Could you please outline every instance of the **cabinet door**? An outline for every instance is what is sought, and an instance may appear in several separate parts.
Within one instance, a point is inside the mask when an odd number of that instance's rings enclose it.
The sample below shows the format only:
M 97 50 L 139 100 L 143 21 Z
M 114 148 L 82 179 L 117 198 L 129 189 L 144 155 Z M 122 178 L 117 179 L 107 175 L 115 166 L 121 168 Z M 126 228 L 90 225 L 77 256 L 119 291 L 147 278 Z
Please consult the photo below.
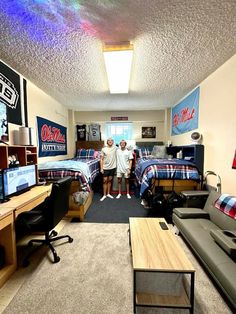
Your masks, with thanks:
M 0 169 L 3 169 L 8 167 L 8 153 L 7 146 L 0 146 Z

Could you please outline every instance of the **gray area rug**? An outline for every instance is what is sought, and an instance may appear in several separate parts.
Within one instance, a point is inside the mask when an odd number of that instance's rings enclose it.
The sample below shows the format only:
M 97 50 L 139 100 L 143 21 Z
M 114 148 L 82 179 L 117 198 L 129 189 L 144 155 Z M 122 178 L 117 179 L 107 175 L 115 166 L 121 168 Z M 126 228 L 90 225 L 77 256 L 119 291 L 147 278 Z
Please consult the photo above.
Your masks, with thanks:
M 26 274 L 24 283 L 3 313 L 5 314 L 24 313 L 36 314 L 47 313 L 112 314 L 133 314 L 132 295 L 132 276 L 131 259 L 127 232 L 129 224 L 73 223 L 68 222 L 59 234 L 70 234 L 74 239 L 73 243 L 60 245 L 56 248 L 61 260 L 58 264 L 51 264 L 47 258 L 42 258 L 40 262 L 30 266 L 31 270 Z M 196 270 L 195 301 L 195 313 L 221 313 L 227 314 L 231 312 L 198 263 L 180 238 L 178 238 Z M 188 313 L 188 311 L 152 308 L 138 308 L 136 313 Z

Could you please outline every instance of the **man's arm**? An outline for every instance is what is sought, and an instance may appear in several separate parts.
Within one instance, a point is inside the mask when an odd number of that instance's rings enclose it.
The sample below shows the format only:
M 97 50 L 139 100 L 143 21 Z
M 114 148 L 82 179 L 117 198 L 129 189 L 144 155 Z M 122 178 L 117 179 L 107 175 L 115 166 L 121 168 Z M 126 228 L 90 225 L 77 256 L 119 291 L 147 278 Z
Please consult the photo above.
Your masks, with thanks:
M 103 173 L 104 172 L 103 167 L 104 161 L 104 157 L 105 156 L 101 155 L 100 160 L 100 172 Z

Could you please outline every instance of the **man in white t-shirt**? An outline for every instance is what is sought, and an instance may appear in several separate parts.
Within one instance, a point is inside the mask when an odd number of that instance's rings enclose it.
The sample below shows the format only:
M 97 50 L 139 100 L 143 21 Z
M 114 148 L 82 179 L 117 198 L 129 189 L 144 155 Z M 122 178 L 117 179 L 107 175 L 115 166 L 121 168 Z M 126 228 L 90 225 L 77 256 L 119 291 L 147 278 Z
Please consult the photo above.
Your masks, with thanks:
M 107 146 L 106 146 L 101 150 L 100 169 L 100 170 L 103 175 L 103 196 L 100 200 L 100 201 L 104 201 L 107 197 L 112 198 L 114 197 L 110 194 L 110 192 L 111 186 L 113 177 L 114 177 L 116 169 L 116 154 L 117 148 L 114 144 L 114 142 L 112 138 L 107 139 Z
M 127 198 L 131 198 L 130 194 L 129 193 L 129 179 L 131 171 L 133 155 L 131 151 L 129 151 L 126 147 L 127 144 L 125 140 L 120 141 L 120 148 L 117 149 L 117 154 L 116 152 L 117 158 L 117 171 L 118 185 L 118 189 L 119 193 L 116 198 L 120 199 L 121 195 L 121 191 L 122 177 L 124 176 L 126 184 L 126 186 Z

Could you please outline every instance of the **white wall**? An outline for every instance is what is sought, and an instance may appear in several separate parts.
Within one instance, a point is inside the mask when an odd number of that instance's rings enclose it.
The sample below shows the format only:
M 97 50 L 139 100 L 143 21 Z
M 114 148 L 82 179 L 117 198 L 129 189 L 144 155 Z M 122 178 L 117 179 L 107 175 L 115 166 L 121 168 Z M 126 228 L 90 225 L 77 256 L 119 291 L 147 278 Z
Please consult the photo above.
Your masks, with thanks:
M 222 182 L 222 192 L 236 195 L 236 170 L 232 168 L 233 157 L 236 149 L 236 54 L 200 84 L 199 117 L 199 128 L 197 129 L 203 136 L 203 143 L 205 147 L 205 171 L 212 170 L 221 176 Z M 176 145 L 190 144 L 189 135 L 190 137 L 191 132 L 180 135 L 171 137 L 172 143 Z M 208 176 L 208 182 L 215 187 L 216 177 L 212 176 Z
M 166 142 L 166 123 L 165 123 L 167 115 L 166 110 L 157 110 L 155 111 L 126 111 L 128 112 L 120 111 L 94 112 L 75 112 L 75 120 L 76 124 L 84 124 L 97 123 L 101 125 L 101 132 L 102 140 L 106 139 L 105 132 L 105 126 L 106 122 L 123 122 L 121 121 L 111 121 L 111 117 L 128 117 L 128 121 L 122 121 L 125 122 L 133 122 L 133 140 L 138 141 L 162 141 Z M 152 139 L 141 139 L 141 127 L 152 127 L 154 126 L 156 127 L 156 138 Z
M 33 84 L 27 80 L 27 92 L 28 114 L 28 121 L 29 127 L 33 127 L 37 130 L 36 120 L 36 116 L 38 116 L 50 120 L 54 122 L 62 125 L 67 128 L 67 135 L 68 155 L 61 155 L 54 157 L 47 157 L 39 158 L 39 162 L 50 160 L 57 160 L 72 157 L 73 149 L 75 145 L 73 140 L 73 145 L 71 139 L 71 132 L 73 132 L 73 129 L 69 119 L 73 119 L 71 115 L 69 116 L 68 109 L 55 100 Z
M 57 160 L 67 158 L 74 156 L 75 146 L 75 126 L 73 112 L 65 107 L 57 101 L 52 98 L 28 80 L 27 81 L 27 94 L 28 126 L 34 128 L 34 140 L 33 144 L 37 146 L 37 133 L 36 116 L 39 116 L 57 123 L 67 127 L 67 155 L 62 155 L 54 157 L 47 157 L 39 158 L 39 163 L 49 160 Z M 9 123 L 9 144 L 19 144 L 18 140 L 18 131 L 20 126 Z

